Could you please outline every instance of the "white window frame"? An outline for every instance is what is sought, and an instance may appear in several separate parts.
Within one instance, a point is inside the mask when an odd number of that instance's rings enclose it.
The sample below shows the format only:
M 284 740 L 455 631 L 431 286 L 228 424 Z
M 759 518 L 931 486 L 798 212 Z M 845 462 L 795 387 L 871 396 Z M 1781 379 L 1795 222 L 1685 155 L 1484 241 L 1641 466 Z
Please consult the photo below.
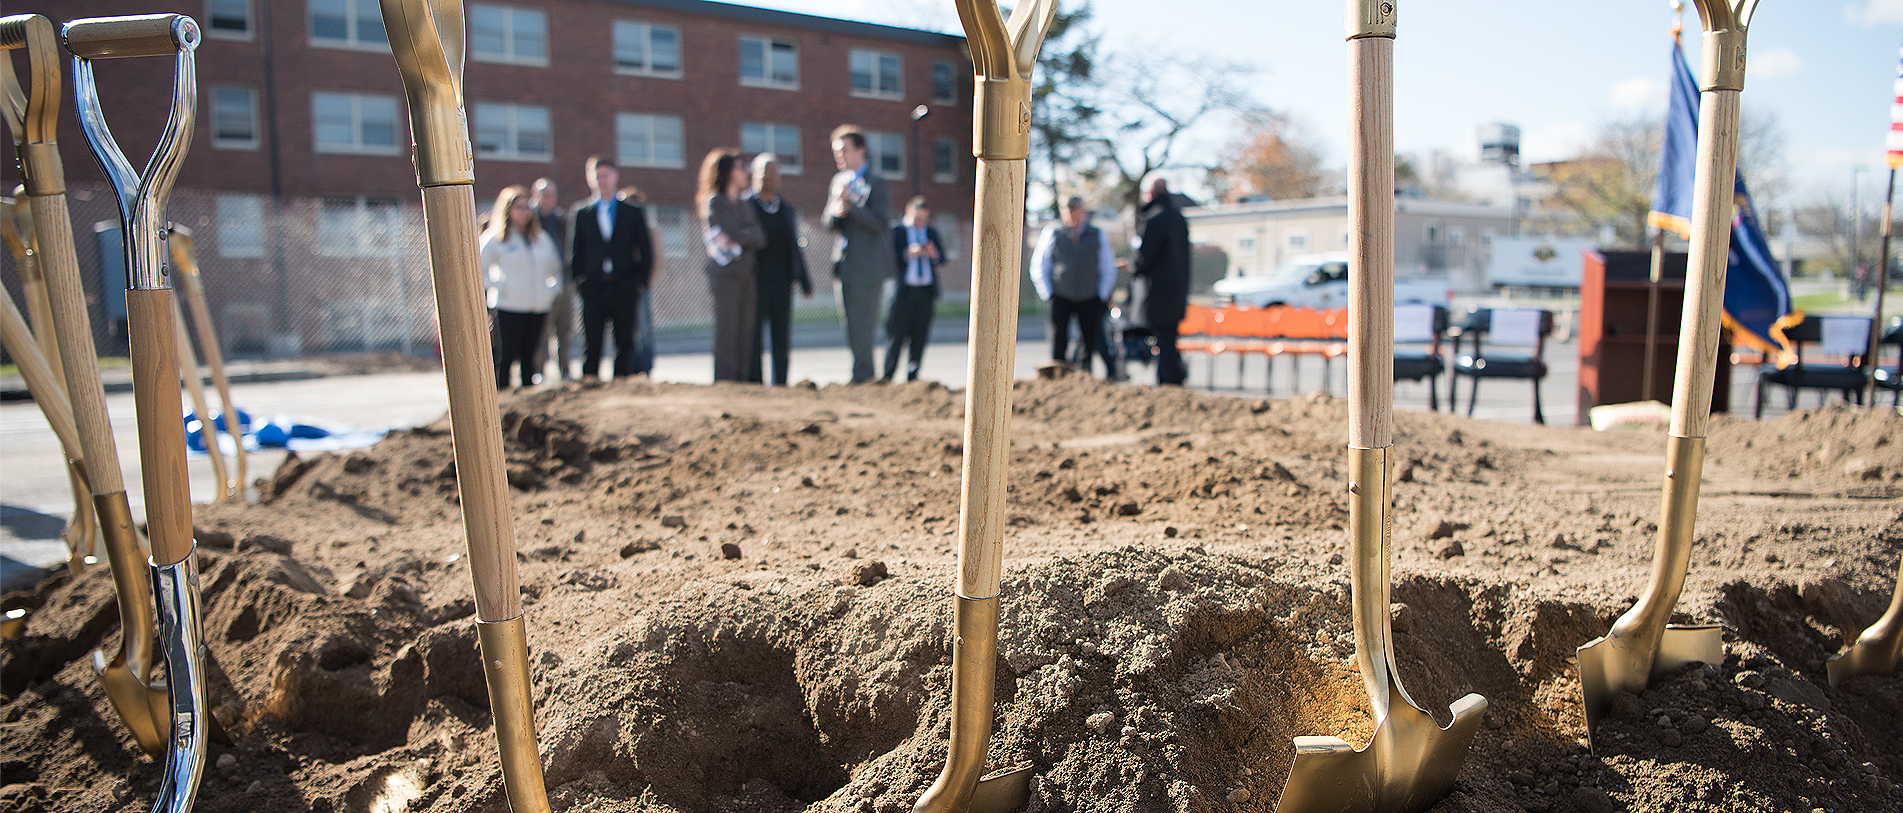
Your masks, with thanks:
M 902 100 L 904 93 L 904 62 L 900 53 L 854 48 L 849 52 L 849 81 L 850 95 L 859 98 Z M 862 90 L 857 86 L 856 77 L 859 72 L 857 64 L 862 58 L 871 60 L 870 75 L 872 86 L 870 90 Z M 881 85 L 881 60 L 890 59 L 894 64 L 894 75 L 897 86 L 888 88 Z
M 872 171 L 878 172 L 881 177 L 891 181 L 902 181 L 906 179 L 908 157 L 904 135 L 890 132 L 868 131 L 865 135 L 867 142 L 867 160 L 871 165 Z M 883 159 L 889 153 L 897 155 L 897 170 L 887 170 L 883 165 Z
M 800 48 L 797 40 L 778 38 L 765 35 L 743 35 L 738 38 L 740 52 L 744 51 L 750 41 L 762 43 L 762 65 L 765 74 L 763 78 L 753 79 L 739 73 L 739 62 L 736 63 L 739 84 L 744 86 L 798 91 L 801 85 L 800 68 Z M 791 82 L 775 81 L 772 56 L 775 45 L 791 46 L 793 61 L 793 77 Z M 743 58 L 744 54 L 737 53 L 737 59 Z
M 325 154 L 366 155 L 386 156 L 399 154 L 405 148 L 402 109 L 395 96 L 347 91 L 329 91 L 317 90 L 312 92 L 313 131 L 313 152 Z M 317 104 L 321 96 L 345 97 L 350 101 L 352 142 L 347 145 L 327 144 L 318 139 Z M 364 102 L 374 100 L 387 104 L 392 113 L 393 143 L 389 146 L 366 144 L 363 137 L 365 123 Z
M 794 124 L 750 121 L 742 121 L 740 135 L 742 153 L 753 154 L 772 151 L 782 175 L 803 175 L 803 145 L 801 141 L 801 128 Z M 788 157 L 777 149 L 778 139 L 786 132 L 791 132 L 793 151 L 790 163 Z M 748 128 L 761 128 L 761 141 L 751 143 L 747 136 Z
M 388 32 L 384 30 L 384 39 L 380 41 L 368 41 L 361 38 L 359 23 L 364 20 L 374 18 L 381 27 L 381 12 L 378 0 L 334 0 L 344 6 L 345 14 L 346 35 L 342 38 L 318 37 L 314 22 L 314 5 L 321 0 L 307 0 L 306 27 L 308 43 L 312 47 L 389 53 Z
M 316 254 L 327 257 L 400 257 L 406 246 L 403 204 L 400 199 L 362 196 L 326 196 L 318 199 Z M 347 205 L 349 210 L 340 212 Z
M 1300 252 L 1308 249 L 1309 230 L 1305 228 L 1293 228 L 1286 231 L 1284 237 L 1285 243 L 1291 252 Z
M 614 51 L 614 70 L 616 74 L 677 79 L 682 77 L 683 49 L 681 31 L 677 26 L 655 24 L 642 21 L 614 20 L 612 35 Z M 652 67 L 654 50 L 653 37 L 656 31 L 671 32 L 674 38 L 675 66 L 672 70 L 658 70 Z M 624 34 L 638 38 L 642 46 L 643 66 L 635 67 L 623 65 L 620 60 L 620 47 L 624 40 Z
M 936 183 L 946 184 L 957 183 L 959 174 L 959 146 L 956 139 L 948 138 L 938 138 L 933 140 L 933 168 L 932 180 Z M 941 171 L 939 164 L 939 151 L 941 147 L 949 147 L 949 171 Z
M 207 38 L 247 41 L 254 39 L 256 28 L 256 17 L 251 0 L 205 0 L 202 30 Z M 238 31 L 229 29 L 215 28 L 213 24 L 217 19 L 213 13 L 214 4 L 229 4 L 243 7 L 244 30 Z
M 492 63 L 546 67 L 551 46 L 549 27 L 546 13 L 538 9 L 487 3 L 471 3 L 468 8 L 469 56 L 471 60 Z M 502 16 L 503 47 L 501 53 L 476 50 L 474 32 L 476 14 L 486 12 L 500 12 Z M 541 39 L 541 55 L 523 55 L 518 52 L 518 29 L 516 23 L 518 16 L 540 19 Z
M 220 257 L 253 259 L 266 257 L 264 197 L 256 195 L 236 194 L 220 194 L 215 197 L 215 221 L 214 243 Z
M 956 63 L 940 60 L 936 60 L 931 63 L 932 69 L 931 83 L 932 103 L 941 106 L 956 106 L 959 93 L 959 73 Z M 944 68 L 948 74 L 949 95 L 945 96 L 938 95 L 937 73 L 940 68 Z
M 641 112 L 617 112 L 615 122 L 617 162 L 622 167 L 640 167 L 682 169 L 686 167 L 684 121 L 681 116 L 661 113 Z M 657 124 L 664 125 L 670 121 L 679 140 L 680 156 L 672 158 L 655 158 Z M 624 147 L 631 129 L 638 125 L 644 131 L 641 135 L 646 141 L 647 156 L 631 155 Z
M 211 146 L 215 149 L 240 150 L 257 150 L 261 143 L 259 127 L 258 104 L 258 95 L 255 89 L 247 85 L 227 84 L 214 84 L 208 86 L 206 95 L 209 109 L 207 120 L 210 131 Z M 246 99 L 245 109 L 241 112 L 248 120 L 248 130 L 251 136 L 247 139 L 234 139 L 221 137 L 220 119 L 239 113 L 220 104 L 220 93 L 233 91 L 242 92 Z
M 474 105 L 473 140 L 477 159 L 546 163 L 552 161 L 553 137 L 549 107 L 496 102 L 478 102 Z M 529 152 L 522 149 L 523 119 L 534 119 L 538 113 L 541 120 L 545 149 L 539 152 Z M 488 126 L 498 126 L 504 135 L 499 149 L 485 152 L 481 146 L 481 130 Z

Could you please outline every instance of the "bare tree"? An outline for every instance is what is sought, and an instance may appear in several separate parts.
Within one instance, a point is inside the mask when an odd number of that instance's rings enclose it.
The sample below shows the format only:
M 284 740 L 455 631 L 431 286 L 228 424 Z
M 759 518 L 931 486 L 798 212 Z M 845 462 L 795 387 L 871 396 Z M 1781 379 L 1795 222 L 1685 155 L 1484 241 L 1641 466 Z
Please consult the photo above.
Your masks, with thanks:
M 1181 163 L 1179 152 L 1189 138 L 1193 128 L 1222 113 L 1244 113 L 1256 110 L 1243 87 L 1257 69 L 1243 64 L 1198 58 L 1170 59 L 1147 53 L 1141 58 L 1113 55 L 1102 64 L 1102 83 L 1090 136 L 1079 140 L 1071 169 L 1083 184 L 1100 188 L 1111 199 L 1134 210 L 1141 206 L 1139 185 L 1146 176 L 1160 169 L 1208 166 Z
M 1647 221 L 1657 176 L 1662 124 L 1651 119 L 1628 119 L 1604 124 L 1590 145 L 1575 160 L 1553 163 L 1548 179 L 1554 187 L 1553 200 L 1574 213 L 1591 228 L 1609 225 L 1614 228 L 1618 245 L 1639 248 L 1647 244 Z
M 1287 114 L 1257 109 L 1244 112 L 1241 116 L 1242 129 L 1224 151 L 1219 161 L 1210 171 L 1210 185 L 1221 199 L 1228 201 L 1247 196 L 1265 196 L 1271 199 L 1284 200 L 1313 197 L 1326 192 L 1328 176 L 1322 165 L 1322 151 Z

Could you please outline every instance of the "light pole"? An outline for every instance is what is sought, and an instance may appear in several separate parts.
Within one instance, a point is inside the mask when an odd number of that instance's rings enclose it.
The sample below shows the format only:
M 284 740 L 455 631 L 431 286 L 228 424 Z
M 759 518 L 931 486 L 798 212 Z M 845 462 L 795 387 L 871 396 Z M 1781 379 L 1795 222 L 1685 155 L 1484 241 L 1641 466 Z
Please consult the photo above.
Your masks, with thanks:
M 1864 284 L 1860 273 L 1861 265 L 1860 243 L 1861 235 L 1861 217 L 1859 195 L 1861 174 L 1866 171 L 1866 167 L 1858 165 L 1852 167 L 1853 180 L 1851 192 L 1850 214 L 1852 221 L 1852 230 L 1850 246 L 1850 266 L 1847 270 L 1853 288 L 1861 301 L 1864 291 Z
M 920 104 L 911 111 L 913 159 L 912 174 L 912 195 L 916 197 L 922 194 L 921 171 L 919 157 L 920 121 L 931 113 L 927 104 Z

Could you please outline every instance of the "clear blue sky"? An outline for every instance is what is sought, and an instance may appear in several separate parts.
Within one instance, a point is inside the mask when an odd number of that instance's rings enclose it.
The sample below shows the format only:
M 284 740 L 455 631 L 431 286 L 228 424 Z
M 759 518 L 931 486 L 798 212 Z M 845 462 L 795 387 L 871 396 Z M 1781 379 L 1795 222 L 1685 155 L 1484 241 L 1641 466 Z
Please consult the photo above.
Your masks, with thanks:
M 1570 4 L 1539 0 L 1399 0 L 1399 33 L 1396 46 L 1396 148 L 1422 154 L 1438 149 L 1470 155 L 1475 125 L 1497 121 L 1519 125 L 1527 161 L 1569 158 L 1607 120 L 1664 115 L 1671 14 L 1668 0 L 1599 0 Z M 1868 167 L 1861 180 L 1865 202 L 1880 197 L 1893 82 L 1903 41 L 1903 0 L 1761 0 L 1750 29 L 1745 107 L 1775 112 L 1785 138 L 1791 203 L 1801 203 L 1821 193 L 1848 194 L 1854 165 Z M 1332 166 L 1345 163 L 1346 135 L 1344 12 L 1341 0 L 1286 0 L 1270 3 L 1235 0 L 1094 0 L 1095 26 L 1112 51 L 1163 58 L 1196 52 L 1257 66 L 1257 100 L 1294 116 L 1325 146 Z M 750 0 L 743 4 L 962 34 L 951 0 Z M 1686 2 L 1684 47 L 1696 71 L 1700 30 L 1697 12 Z

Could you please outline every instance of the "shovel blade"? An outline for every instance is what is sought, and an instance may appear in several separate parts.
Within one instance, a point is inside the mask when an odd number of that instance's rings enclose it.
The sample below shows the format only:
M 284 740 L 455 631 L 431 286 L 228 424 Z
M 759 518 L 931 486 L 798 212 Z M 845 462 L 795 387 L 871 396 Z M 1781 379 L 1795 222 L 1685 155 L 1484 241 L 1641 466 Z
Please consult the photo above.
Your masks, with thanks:
M 166 750 L 164 737 L 170 730 L 170 702 L 168 692 L 163 685 L 154 687 L 141 680 L 124 661 L 123 655 L 108 662 L 102 652 L 93 652 L 93 667 L 113 707 L 142 750 L 155 759 L 165 756 Z
M 1672 671 L 1688 663 L 1720 663 L 1723 657 L 1722 632 L 1718 625 L 1679 626 L 1667 625 L 1654 652 L 1645 652 L 1636 638 L 1601 637 L 1577 649 L 1585 717 L 1590 741 L 1597 724 L 1609 710 L 1613 698 L 1620 692 L 1642 693 L 1653 677 Z
M 1898 652 L 1893 646 L 1884 652 L 1881 647 L 1867 646 L 1860 642 L 1847 651 L 1831 659 L 1826 665 L 1829 685 L 1834 688 L 1850 677 L 1861 675 L 1886 675 L 1894 672 L 1898 661 Z
M 1429 714 L 1405 702 L 1392 704 L 1389 716 L 1380 722 L 1370 743 L 1359 751 L 1343 740 L 1327 736 L 1294 738 L 1296 753 L 1287 784 L 1277 804 L 1276 813 L 1414 813 L 1431 807 L 1452 789 L 1488 702 L 1481 695 L 1469 694 L 1452 705 L 1453 720 L 1447 729 L 1440 728 Z
M 979 779 L 975 786 L 967 809 L 968 813 L 1010 813 L 1023 807 L 1029 802 L 1032 765 L 994 771 Z

